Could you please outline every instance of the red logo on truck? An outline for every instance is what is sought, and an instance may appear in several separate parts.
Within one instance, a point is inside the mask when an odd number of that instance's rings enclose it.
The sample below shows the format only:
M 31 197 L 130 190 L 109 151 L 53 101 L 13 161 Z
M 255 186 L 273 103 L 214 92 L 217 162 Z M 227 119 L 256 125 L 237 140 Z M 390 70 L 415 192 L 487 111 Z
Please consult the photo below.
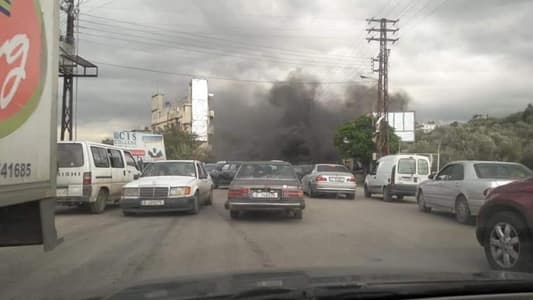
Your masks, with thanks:
M 43 24 L 41 18 L 41 11 L 38 0 L 0 0 L 0 133 L 0 138 L 7 136 L 21 126 L 32 114 L 38 105 L 42 92 L 43 84 L 45 80 L 46 62 L 47 62 L 46 47 Z

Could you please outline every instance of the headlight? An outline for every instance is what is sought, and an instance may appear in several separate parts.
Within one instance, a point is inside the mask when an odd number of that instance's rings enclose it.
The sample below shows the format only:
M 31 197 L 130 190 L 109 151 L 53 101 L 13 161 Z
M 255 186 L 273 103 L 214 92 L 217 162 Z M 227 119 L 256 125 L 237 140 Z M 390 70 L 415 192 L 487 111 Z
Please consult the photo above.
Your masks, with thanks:
M 126 197 L 139 197 L 139 188 L 123 188 L 122 193 L 123 196 Z
M 169 196 L 172 197 L 188 196 L 191 192 L 191 187 L 171 187 L 169 191 Z

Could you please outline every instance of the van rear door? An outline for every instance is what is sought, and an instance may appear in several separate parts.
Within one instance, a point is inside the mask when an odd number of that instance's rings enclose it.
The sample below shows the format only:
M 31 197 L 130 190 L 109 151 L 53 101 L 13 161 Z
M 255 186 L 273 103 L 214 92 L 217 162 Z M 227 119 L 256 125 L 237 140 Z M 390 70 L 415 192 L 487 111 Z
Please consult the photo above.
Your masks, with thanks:
M 82 143 L 57 143 L 57 162 L 58 170 L 57 174 L 56 197 L 78 197 L 83 195 L 83 172 L 89 172 L 89 168 L 87 162 L 87 155 Z

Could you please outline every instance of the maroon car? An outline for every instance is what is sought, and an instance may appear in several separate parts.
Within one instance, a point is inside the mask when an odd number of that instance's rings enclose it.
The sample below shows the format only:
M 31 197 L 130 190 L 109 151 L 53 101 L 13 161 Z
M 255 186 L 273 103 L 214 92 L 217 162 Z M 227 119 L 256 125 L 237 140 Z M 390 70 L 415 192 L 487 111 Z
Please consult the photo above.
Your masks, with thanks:
M 529 270 L 533 265 L 533 178 L 523 180 L 514 182 L 495 188 L 488 192 L 487 197 L 487 201 L 482 207 L 478 215 L 476 235 L 478 241 L 484 248 L 487 259 L 492 268 L 500 270 Z

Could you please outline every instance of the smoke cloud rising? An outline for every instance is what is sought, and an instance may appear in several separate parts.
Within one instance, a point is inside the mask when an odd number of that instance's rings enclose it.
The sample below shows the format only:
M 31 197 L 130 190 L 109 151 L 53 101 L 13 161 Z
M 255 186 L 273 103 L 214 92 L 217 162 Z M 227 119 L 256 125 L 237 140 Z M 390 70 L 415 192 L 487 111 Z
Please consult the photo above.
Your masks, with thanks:
M 333 139 L 336 129 L 343 123 L 359 116 L 373 111 L 376 100 L 376 87 L 359 84 L 350 85 L 333 93 L 319 83 L 317 78 L 299 71 L 289 73 L 286 82 L 275 84 L 268 90 L 257 88 L 251 92 L 236 86 L 231 94 L 222 96 L 215 105 L 215 156 L 221 160 L 262 160 L 279 159 L 294 162 L 332 162 L 340 160 L 333 143 Z M 404 93 L 398 93 L 390 96 L 390 111 L 406 110 L 410 98 Z M 259 101 L 249 101 L 250 97 Z

